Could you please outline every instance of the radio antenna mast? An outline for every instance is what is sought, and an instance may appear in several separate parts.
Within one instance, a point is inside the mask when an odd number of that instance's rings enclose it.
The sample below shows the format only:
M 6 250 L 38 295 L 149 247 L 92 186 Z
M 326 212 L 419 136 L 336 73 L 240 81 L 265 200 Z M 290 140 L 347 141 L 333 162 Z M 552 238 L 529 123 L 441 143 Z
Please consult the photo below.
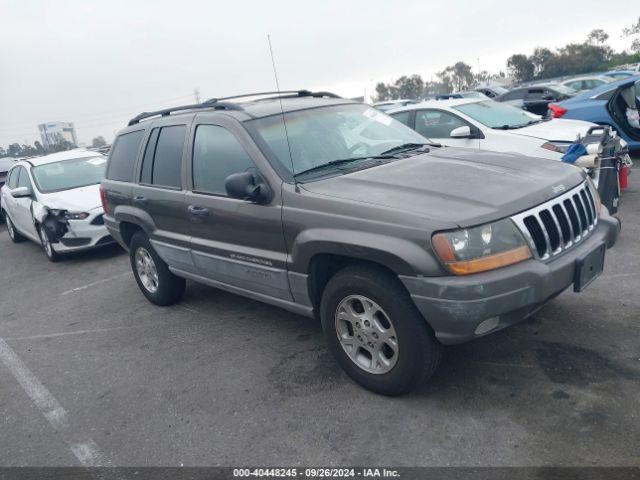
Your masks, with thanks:
M 291 165 L 293 178 L 296 192 L 299 192 L 297 182 L 295 176 L 295 171 L 294 164 L 292 156 L 291 145 L 289 140 L 288 133 L 284 111 L 282 103 L 282 98 L 280 93 L 280 89 L 274 56 L 270 35 L 271 34 L 267 34 L 268 43 L 272 64 L 278 96 L 281 112 L 282 119 L 286 138 Z

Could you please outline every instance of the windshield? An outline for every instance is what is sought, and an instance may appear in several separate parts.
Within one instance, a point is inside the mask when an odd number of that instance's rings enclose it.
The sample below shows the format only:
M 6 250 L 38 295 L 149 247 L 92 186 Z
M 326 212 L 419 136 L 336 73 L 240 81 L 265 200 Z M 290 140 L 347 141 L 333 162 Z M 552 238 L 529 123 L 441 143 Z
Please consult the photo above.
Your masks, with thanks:
M 427 139 L 403 124 L 375 108 L 360 104 L 347 104 L 302 110 L 286 113 L 284 124 L 282 115 L 274 115 L 254 120 L 248 122 L 266 143 L 282 166 L 291 173 L 295 174 L 337 160 L 363 158 L 377 156 L 395 147 L 410 143 L 427 143 Z M 285 133 L 285 123 L 289 142 Z
M 92 185 L 99 184 L 105 176 L 106 157 L 96 157 L 88 157 L 61 161 L 37 166 L 32 169 L 32 174 L 40 192 L 44 193 L 48 193 L 77 188 Z
M 460 105 L 452 108 L 465 114 L 486 126 L 492 128 L 515 128 L 524 126 L 539 121 L 540 117 L 534 116 L 520 109 L 504 103 L 489 100 L 481 102 Z

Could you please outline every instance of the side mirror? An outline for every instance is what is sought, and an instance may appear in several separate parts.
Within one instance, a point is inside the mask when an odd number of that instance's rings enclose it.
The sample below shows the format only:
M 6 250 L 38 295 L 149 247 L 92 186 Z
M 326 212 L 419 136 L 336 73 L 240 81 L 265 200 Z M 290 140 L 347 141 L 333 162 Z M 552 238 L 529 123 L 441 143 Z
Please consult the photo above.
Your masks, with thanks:
M 248 171 L 239 173 L 235 173 L 228 176 L 225 181 L 225 188 L 228 195 L 232 198 L 251 201 L 258 204 L 265 204 L 270 202 L 272 197 L 272 192 L 267 184 L 260 176 Z
M 31 188 L 27 187 L 19 187 L 10 191 L 11 195 L 15 198 L 22 198 L 31 197 L 33 192 L 32 192 Z
M 472 138 L 473 136 L 471 130 L 469 126 L 462 126 L 452 130 L 450 133 L 450 137 L 453 138 Z

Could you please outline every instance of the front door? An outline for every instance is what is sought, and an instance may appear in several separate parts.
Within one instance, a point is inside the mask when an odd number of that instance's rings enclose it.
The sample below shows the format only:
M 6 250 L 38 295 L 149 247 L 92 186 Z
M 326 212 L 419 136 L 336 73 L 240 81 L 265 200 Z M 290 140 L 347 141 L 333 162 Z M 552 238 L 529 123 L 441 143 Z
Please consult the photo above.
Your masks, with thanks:
M 28 197 L 16 198 L 13 206 L 12 217 L 14 223 L 20 232 L 32 237 L 37 237 L 37 233 L 34 225 L 32 212 L 31 209 L 35 192 L 27 170 L 23 167 L 20 167 L 17 183 L 17 188 L 23 187 L 27 187 L 33 192 L 32 197 Z
M 191 190 L 186 192 L 186 203 L 190 218 L 192 241 L 192 254 L 198 275 L 215 282 L 274 298 L 291 301 L 292 297 L 289 289 L 286 266 L 286 249 L 283 235 L 279 194 L 271 204 L 262 205 L 227 197 L 224 180 L 231 174 L 249 171 L 259 175 L 255 160 L 246 152 L 252 148 L 243 148 L 249 140 L 231 125 L 225 126 L 209 123 L 203 123 L 195 126 L 193 134 L 190 175 Z M 281 186 L 271 185 L 272 190 Z
M 464 126 L 468 126 L 472 132 L 477 129 L 475 127 L 456 115 L 446 111 L 434 109 L 427 109 L 423 110 L 417 110 L 415 118 L 415 130 L 422 135 L 444 145 L 450 146 L 479 149 L 479 138 L 451 138 L 451 132 L 457 128 Z

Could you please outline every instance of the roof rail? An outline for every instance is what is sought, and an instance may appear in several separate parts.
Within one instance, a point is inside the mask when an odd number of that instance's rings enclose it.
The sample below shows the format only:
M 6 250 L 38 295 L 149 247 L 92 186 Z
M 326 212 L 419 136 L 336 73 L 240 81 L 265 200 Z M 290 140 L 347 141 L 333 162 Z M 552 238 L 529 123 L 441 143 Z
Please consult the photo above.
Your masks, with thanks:
M 198 109 L 211 108 L 218 110 L 242 110 L 242 107 L 236 104 L 228 102 L 220 102 L 208 100 L 202 103 L 179 106 L 150 112 L 143 112 L 131 119 L 128 123 L 129 126 L 139 123 L 140 121 L 151 117 L 160 116 L 168 116 L 175 112 Z
M 276 97 L 269 97 L 266 99 L 283 97 L 284 98 L 307 97 L 314 97 L 318 98 L 322 97 L 337 98 L 342 98 L 334 93 L 322 91 L 314 92 L 307 90 L 290 90 L 286 91 L 278 91 L 262 92 L 217 98 L 212 98 L 206 101 L 212 103 L 234 99 L 271 95 Z
M 157 116 L 168 116 L 175 112 L 190 110 L 210 108 L 217 110 L 243 110 L 242 106 L 236 103 L 229 102 L 225 101 L 227 100 L 260 96 L 270 96 L 261 100 L 278 98 L 314 97 L 317 98 L 323 97 L 336 98 L 342 98 L 337 95 L 330 92 L 312 92 L 308 90 L 292 90 L 290 91 L 280 91 L 264 92 L 216 98 L 212 98 L 202 103 L 173 107 L 156 111 L 148 112 L 143 112 L 131 119 L 128 123 L 129 126 L 136 124 L 145 119 Z

